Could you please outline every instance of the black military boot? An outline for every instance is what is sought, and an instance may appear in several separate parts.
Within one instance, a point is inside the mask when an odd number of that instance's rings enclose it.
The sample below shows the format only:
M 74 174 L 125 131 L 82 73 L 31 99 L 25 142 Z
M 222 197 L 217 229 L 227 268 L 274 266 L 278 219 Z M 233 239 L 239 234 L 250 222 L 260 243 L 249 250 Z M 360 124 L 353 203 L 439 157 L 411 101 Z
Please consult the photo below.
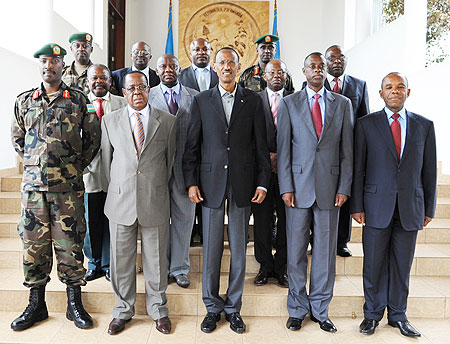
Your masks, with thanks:
M 24 330 L 30 327 L 36 323 L 44 320 L 48 318 L 48 313 L 45 301 L 45 286 L 39 286 L 41 287 L 30 288 L 29 303 L 23 313 L 11 323 L 11 328 L 16 331 Z
M 66 290 L 68 299 L 68 305 L 66 314 L 66 318 L 69 320 L 74 321 L 75 326 L 82 329 L 87 329 L 93 327 L 93 321 L 91 317 L 84 308 L 82 304 L 81 295 L 81 286 L 68 286 Z

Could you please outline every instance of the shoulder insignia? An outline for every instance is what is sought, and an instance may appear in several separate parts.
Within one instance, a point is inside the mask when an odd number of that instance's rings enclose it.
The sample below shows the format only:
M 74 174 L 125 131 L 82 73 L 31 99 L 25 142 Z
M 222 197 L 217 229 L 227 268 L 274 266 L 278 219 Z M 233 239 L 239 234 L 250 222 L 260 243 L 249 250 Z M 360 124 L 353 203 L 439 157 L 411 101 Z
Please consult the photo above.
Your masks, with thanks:
M 70 92 L 67 90 L 66 89 L 63 93 L 63 97 L 69 99 L 70 97 Z
M 94 106 L 91 104 L 87 104 L 86 107 L 87 107 L 87 111 L 90 113 L 94 113 L 96 112 Z
M 259 66 L 256 66 L 254 69 L 254 75 L 258 75 L 260 70 Z
M 32 99 L 35 100 L 38 98 L 39 98 L 40 95 L 39 90 L 35 90 L 33 93 Z

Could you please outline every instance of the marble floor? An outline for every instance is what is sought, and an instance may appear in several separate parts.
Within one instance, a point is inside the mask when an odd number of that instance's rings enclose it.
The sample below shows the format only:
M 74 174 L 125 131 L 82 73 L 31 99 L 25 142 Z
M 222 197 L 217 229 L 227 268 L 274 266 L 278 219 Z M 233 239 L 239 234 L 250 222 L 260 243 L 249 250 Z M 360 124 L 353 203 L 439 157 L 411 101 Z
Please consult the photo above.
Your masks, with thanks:
M 287 330 L 285 326 L 287 317 L 244 317 L 247 327 L 247 331 L 241 335 L 234 333 L 223 318 L 218 324 L 218 328 L 212 333 L 208 334 L 202 333 L 199 328 L 203 316 L 172 316 L 173 330 L 170 335 L 163 335 L 156 330 L 152 321 L 146 316 L 141 315 L 135 316 L 122 333 L 112 336 L 107 333 L 107 328 L 112 316 L 105 314 L 92 314 L 95 323 L 93 329 L 87 330 L 81 330 L 75 327 L 72 322 L 65 319 L 65 315 L 61 313 L 52 313 L 48 319 L 23 332 L 15 332 L 10 329 L 10 322 L 19 314 L 0 311 L 0 343 L 62 343 L 66 344 L 115 343 L 149 344 L 166 343 L 183 344 L 198 343 L 231 344 L 238 343 L 249 344 L 253 343 L 258 344 L 264 343 L 273 344 L 303 343 L 310 344 L 348 344 L 352 343 L 383 344 L 411 343 L 444 344 L 450 343 L 448 334 L 450 330 L 450 319 L 434 319 L 414 318 L 410 319 L 412 324 L 422 333 L 422 337 L 418 339 L 412 339 L 401 336 L 398 330 L 387 325 L 386 320 L 382 321 L 375 334 L 371 336 L 364 336 L 358 333 L 358 328 L 361 318 L 354 319 L 342 317 L 336 317 L 332 319 L 338 329 L 338 333 L 332 334 L 326 333 L 319 329 L 318 325 L 306 319 L 301 330 L 296 332 Z

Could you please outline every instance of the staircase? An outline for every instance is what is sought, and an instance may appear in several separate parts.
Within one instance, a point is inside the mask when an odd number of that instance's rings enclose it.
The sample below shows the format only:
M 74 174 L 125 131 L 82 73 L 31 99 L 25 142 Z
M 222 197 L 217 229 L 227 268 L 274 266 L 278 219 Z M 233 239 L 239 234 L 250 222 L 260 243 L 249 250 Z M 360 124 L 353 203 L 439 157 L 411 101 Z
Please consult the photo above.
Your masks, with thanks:
M 436 218 L 418 235 L 416 252 L 412 268 L 408 309 L 408 317 L 437 318 L 450 318 L 450 178 L 441 175 L 439 179 Z M 28 303 L 28 289 L 22 285 L 23 279 L 21 242 L 16 229 L 20 211 L 20 191 L 21 174 L 1 177 L 0 208 L 0 310 L 20 314 Z M 362 317 L 363 296 L 362 277 L 362 265 L 363 259 L 361 239 L 362 228 L 354 222 L 352 238 L 349 247 L 353 253 L 353 257 L 345 258 L 337 257 L 337 275 L 333 298 L 330 308 L 330 317 Z M 253 242 L 249 242 L 247 253 L 247 265 L 243 300 L 242 315 L 259 317 L 266 316 L 288 317 L 286 308 L 287 290 L 278 286 L 274 280 L 265 286 L 258 287 L 253 284 L 253 279 L 260 268 L 253 255 Z M 202 247 L 192 247 L 190 251 L 191 267 L 191 286 L 186 289 L 179 288 L 174 282 L 170 283 L 167 292 L 169 312 L 171 316 L 201 316 L 206 313 L 201 296 Z M 83 301 L 88 312 L 110 315 L 115 302 L 115 296 L 109 283 L 103 278 L 88 283 L 83 289 Z M 64 313 L 66 309 L 66 301 L 65 286 L 57 279 L 55 267 L 52 273 L 52 279 L 47 287 L 47 304 L 50 312 Z M 138 273 L 138 292 L 136 306 L 136 314 L 145 314 L 145 300 L 143 275 Z M 230 253 L 226 243 L 222 262 L 221 293 L 226 292 L 230 257 Z M 140 251 L 136 268 L 140 268 Z

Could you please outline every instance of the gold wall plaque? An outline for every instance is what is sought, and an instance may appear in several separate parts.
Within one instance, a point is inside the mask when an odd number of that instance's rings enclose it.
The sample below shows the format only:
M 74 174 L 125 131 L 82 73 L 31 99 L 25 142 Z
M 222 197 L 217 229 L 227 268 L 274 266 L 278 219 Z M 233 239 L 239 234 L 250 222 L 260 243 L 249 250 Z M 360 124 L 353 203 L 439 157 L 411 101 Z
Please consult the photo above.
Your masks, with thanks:
M 269 33 L 269 1 L 238 1 L 220 2 L 204 0 L 179 0 L 179 12 L 178 57 L 182 68 L 188 67 L 191 63 L 189 47 L 191 42 L 197 38 L 206 38 L 212 45 L 211 60 L 213 60 L 216 51 L 222 47 L 226 46 L 230 46 L 238 52 L 242 67 L 241 71 L 247 67 L 254 64 L 257 59 L 256 46 L 253 42 L 257 38 L 264 34 Z

